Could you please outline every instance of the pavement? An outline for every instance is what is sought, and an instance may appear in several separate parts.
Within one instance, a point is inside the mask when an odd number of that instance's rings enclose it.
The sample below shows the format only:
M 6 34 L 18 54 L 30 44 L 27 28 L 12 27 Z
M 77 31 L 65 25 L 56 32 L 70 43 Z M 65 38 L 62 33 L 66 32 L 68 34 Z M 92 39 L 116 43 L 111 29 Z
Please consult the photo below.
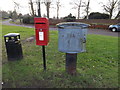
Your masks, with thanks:
M 111 36 L 118 37 L 118 33 L 120 32 L 113 32 L 109 30 L 103 29 L 88 29 L 88 34 L 93 34 L 102 35 Z M 4 25 L 17 26 L 30 28 L 34 28 L 34 25 L 30 25 L 22 24 L 16 24 L 10 23 L 10 21 L 11 19 L 4 21 L 1 23 Z M 55 27 L 50 27 L 49 30 L 59 30 Z

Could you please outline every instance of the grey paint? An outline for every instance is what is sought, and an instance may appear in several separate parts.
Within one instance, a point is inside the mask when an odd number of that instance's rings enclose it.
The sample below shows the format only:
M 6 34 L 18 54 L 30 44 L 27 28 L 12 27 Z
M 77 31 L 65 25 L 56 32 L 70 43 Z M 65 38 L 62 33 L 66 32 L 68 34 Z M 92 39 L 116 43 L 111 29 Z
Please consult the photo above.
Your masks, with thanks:
M 81 23 L 74 23 L 74 26 L 73 23 L 66 23 L 68 24 L 64 23 L 66 24 L 60 24 L 56 25 L 58 26 L 59 35 L 58 42 L 58 50 L 65 53 L 76 53 L 85 52 L 86 50 L 86 42 L 87 28 L 87 24 L 82 25 L 84 24 L 81 25 Z M 84 26 L 86 25 L 86 27 Z M 83 26 L 85 27 L 82 27 Z

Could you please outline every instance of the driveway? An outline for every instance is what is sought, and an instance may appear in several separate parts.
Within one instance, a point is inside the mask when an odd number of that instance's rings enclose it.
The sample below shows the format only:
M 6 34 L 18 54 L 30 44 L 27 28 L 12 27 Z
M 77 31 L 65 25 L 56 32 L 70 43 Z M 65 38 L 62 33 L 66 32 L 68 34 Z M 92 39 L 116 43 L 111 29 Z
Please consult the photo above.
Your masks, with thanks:
M 102 35 L 111 36 L 118 37 L 118 33 L 120 32 L 111 32 L 110 30 L 98 29 L 88 29 L 88 34 L 93 34 Z M 22 24 L 18 25 L 20 24 L 13 24 L 8 22 L 11 20 L 6 20 L 8 21 L 3 21 L 2 24 L 4 25 L 17 26 L 23 27 L 34 28 L 34 25 L 30 25 Z M 51 27 L 48 29 L 53 30 L 58 30 L 58 29 L 54 27 Z

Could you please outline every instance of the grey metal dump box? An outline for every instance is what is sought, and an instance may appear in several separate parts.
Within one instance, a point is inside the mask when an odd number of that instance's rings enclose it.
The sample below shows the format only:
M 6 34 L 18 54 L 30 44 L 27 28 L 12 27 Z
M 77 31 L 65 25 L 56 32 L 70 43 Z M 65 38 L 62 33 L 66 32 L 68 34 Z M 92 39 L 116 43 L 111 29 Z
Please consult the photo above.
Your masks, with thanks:
M 76 53 L 85 52 L 86 50 L 86 41 L 87 29 L 89 25 L 84 23 L 72 22 L 64 22 L 66 23 L 61 23 L 57 24 L 58 29 L 59 33 L 58 44 L 58 50 L 65 53 Z

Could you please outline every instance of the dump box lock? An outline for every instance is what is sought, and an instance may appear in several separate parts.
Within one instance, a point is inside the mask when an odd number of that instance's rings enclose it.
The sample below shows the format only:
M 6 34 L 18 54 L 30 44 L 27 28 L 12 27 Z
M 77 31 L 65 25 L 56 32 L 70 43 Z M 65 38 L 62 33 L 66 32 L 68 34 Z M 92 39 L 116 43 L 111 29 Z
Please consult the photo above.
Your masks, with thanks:
M 83 43 L 86 43 L 86 38 L 84 38 L 83 41 Z

